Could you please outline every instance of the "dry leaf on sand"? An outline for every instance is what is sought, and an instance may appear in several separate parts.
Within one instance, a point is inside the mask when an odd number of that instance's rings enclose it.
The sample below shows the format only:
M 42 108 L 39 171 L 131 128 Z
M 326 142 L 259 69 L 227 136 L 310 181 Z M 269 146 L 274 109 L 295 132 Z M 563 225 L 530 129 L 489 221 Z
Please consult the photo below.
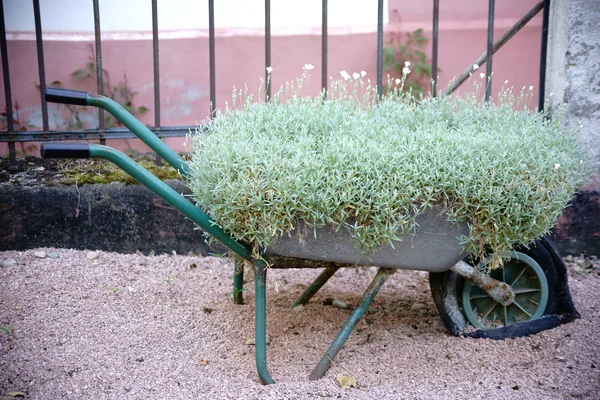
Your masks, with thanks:
M 356 387 L 357 381 L 356 379 L 350 376 L 342 375 L 344 374 L 339 373 L 336 378 L 336 379 L 342 388 L 347 389 L 348 389 L 352 387 Z

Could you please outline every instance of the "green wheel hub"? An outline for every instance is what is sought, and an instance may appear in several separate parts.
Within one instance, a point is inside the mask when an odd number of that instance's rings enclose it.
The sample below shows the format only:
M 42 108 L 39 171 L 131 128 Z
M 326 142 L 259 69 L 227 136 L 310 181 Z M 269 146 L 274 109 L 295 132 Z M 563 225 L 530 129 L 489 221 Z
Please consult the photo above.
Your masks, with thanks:
M 470 281 L 466 280 L 462 292 L 462 301 L 464 314 L 472 325 L 481 329 L 491 329 L 540 318 L 544 313 L 547 304 L 549 291 L 548 284 L 545 274 L 539 264 L 533 259 L 525 254 L 515 251 L 511 251 L 509 260 L 505 261 L 503 267 L 490 272 L 490 276 L 511 286 L 515 292 L 515 301 L 507 306 L 503 306 L 495 301 Z

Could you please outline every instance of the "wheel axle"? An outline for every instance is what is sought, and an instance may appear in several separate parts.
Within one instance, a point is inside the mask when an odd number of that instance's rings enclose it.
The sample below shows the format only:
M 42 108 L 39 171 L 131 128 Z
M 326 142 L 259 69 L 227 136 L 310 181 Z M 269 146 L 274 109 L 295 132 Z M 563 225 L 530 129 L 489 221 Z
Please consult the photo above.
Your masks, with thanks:
M 495 279 L 488 275 L 481 272 L 476 268 L 463 261 L 460 261 L 452 267 L 451 270 L 472 282 L 491 298 L 503 306 L 508 306 L 513 303 L 515 297 L 515 293 L 511 286 L 506 283 L 499 280 Z

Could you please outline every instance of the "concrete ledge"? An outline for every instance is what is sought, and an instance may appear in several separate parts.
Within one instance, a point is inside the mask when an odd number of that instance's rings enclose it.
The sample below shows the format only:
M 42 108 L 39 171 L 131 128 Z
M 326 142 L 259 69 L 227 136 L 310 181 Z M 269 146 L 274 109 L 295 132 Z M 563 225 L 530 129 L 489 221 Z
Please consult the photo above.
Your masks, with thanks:
M 176 251 L 181 254 L 192 252 L 206 255 L 209 251 L 201 232 L 195 229 L 195 224 L 141 185 L 126 185 L 122 183 L 87 185 L 78 187 L 61 185 L 53 186 L 15 186 L 4 183 L 0 188 L 0 250 L 21 250 L 39 247 L 54 247 L 97 250 L 131 253 L 138 251 L 162 253 Z M 180 193 L 189 193 L 188 189 L 178 181 L 169 181 L 168 184 Z
M 575 196 L 556 223 L 555 228 L 553 232 L 552 239 L 562 255 L 573 254 L 600 255 L 600 192 L 596 191 L 584 191 Z

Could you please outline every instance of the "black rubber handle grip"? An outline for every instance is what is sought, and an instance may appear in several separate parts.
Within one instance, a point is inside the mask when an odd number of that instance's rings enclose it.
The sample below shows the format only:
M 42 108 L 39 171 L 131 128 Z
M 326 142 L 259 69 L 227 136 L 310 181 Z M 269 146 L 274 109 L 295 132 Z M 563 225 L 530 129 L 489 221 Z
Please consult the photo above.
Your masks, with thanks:
M 45 98 L 47 102 L 48 102 L 77 105 L 87 105 L 86 101 L 88 96 L 87 92 L 75 90 L 68 89 L 52 88 L 47 88 L 45 94 Z
M 90 158 L 90 145 L 87 143 L 42 143 L 41 148 L 41 158 L 70 158 L 77 159 Z

